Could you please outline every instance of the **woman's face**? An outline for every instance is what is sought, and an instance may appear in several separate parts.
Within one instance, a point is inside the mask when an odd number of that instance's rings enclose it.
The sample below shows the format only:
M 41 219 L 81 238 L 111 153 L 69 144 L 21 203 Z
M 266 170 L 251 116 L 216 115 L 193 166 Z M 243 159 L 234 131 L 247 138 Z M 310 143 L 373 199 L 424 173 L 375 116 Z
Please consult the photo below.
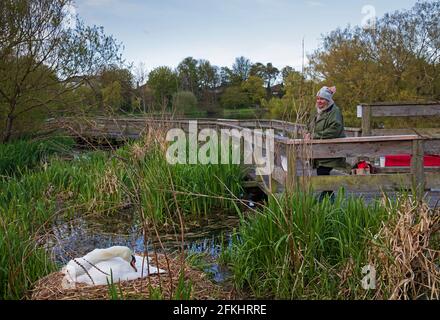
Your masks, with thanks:
M 320 97 L 317 97 L 316 100 L 316 104 L 318 108 L 322 109 L 326 107 L 327 107 L 328 103 L 329 102 L 325 99 Z

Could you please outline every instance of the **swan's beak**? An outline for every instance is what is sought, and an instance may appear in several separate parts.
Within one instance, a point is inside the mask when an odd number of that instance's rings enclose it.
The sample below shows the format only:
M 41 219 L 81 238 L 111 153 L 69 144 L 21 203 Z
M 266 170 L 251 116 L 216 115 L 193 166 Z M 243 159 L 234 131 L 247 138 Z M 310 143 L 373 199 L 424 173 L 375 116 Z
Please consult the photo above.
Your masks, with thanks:
M 135 255 L 134 257 L 132 254 L 132 259 L 130 263 L 130 264 L 137 273 L 136 262 Z

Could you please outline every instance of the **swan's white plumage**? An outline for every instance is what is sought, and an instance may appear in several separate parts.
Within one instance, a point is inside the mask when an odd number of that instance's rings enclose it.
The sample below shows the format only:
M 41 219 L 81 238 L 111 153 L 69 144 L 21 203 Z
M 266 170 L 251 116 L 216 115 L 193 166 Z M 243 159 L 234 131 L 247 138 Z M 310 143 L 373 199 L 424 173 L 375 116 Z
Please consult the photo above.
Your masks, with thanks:
M 105 285 L 112 280 L 110 274 L 112 274 L 114 283 L 127 280 L 132 280 L 148 276 L 150 274 L 162 273 L 166 272 L 151 265 L 147 269 L 148 262 L 146 258 L 136 255 L 135 254 L 137 271 L 134 270 L 130 264 L 132 256 L 130 248 L 125 247 L 113 247 L 106 249 L 96 249 L 85 256 L 81 258 L 72 259 L 62 270 L 64 274 L 63 285 L 68 288 L 74 287 L 75 283 L 83 283 L 91 285 Z M 145 266 L 142 268 L 142 263 Z

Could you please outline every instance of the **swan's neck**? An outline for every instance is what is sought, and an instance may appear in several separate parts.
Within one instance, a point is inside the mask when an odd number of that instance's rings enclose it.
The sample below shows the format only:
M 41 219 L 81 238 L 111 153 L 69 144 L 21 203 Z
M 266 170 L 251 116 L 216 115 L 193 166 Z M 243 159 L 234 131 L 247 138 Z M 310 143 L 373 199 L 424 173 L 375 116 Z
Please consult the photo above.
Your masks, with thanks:
M 99 263 L 99 262 L 111 259 L 115 257 L 119 257 L 123 258 L 127 255 L 126 248 L 120 247 L 111 247 L 113 248 L 103 249 L 96 249 L 91 252 L 84 257 L 85 260 L 93 264 Z

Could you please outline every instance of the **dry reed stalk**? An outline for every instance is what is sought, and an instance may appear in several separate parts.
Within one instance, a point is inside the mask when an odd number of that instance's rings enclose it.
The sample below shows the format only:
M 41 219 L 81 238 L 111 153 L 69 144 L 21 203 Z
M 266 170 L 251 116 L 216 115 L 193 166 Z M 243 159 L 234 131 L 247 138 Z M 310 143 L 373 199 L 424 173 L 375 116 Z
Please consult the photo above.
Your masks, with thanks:
M 377 235 L 377 241 L 373 242 L 369 255 L 369 259 L 377 271 L 377 292 L 374 298 L 385 299 L 440 299 L 440 271 L 439 267 L 438 232 L 440 228 L 440 215 L 430 209 L 426 203 L 420 203 L 415 199 L 409 197 L 400 201 L 396 216 L 391 218 L 382 228 Z
M 107 167 L 101 180 L 98 184 L 97 191 L 100 194 L 111 194 L 109 195 L 115 194 L 118 192 L 119 180 L 116 174 L 112 169 L 111 167 Z
M 154 126 L 149 125 L 145 125 L 146 130 L 143 131 L 141 135 L 141 141 L 134 143 L 130 150 L 133 158 L 137 160 L 134 165 L 135 167 L 134 173 L 138 182 L 144 180 L 143 172 L 139 165 L 145 158 L 145 156 L 149 150 L 160 144 L 161 140 L 160 137 L 165 135 L 162 131 Z M 166 252 L 159 235 L 158 229 L 156 225 L 155 219 L 150 219 L 149 220 L 141 203 L 140 189 L 136 184 L 132 195 L 132 199 L 135 200 L 135 206 L 139 212 L 142 219 L 142 225 L 144 244 L 144 256 L 150 256 L 148 245 L 148 239 L 152 238 L 153 236 L 151 229 L 152 228 L 162 250 L 162 251 Z M 173 293 L 173 278 L 171 274 L 170 264 L 167 253 L 165 253 L 164 256 L 166 262 L 167 270 L 169 270 L 169 293 Z M 158 259 L 158 255 L 156 245 L 153 243 L 152 253 L 156 260 Z M 157 274 L 159 290 L 162 292 L 162 279 L 160 274 Z M 151 288 L 151 277 L 148 277 L 148 284 Z M 147 258 L 147 266 L 149 269 L 149 261 Z M 143 260 L 142 265 L 144 265 L 145 260 Z M 141 286 L 140 290 L 142 291 L 143 287 Z

